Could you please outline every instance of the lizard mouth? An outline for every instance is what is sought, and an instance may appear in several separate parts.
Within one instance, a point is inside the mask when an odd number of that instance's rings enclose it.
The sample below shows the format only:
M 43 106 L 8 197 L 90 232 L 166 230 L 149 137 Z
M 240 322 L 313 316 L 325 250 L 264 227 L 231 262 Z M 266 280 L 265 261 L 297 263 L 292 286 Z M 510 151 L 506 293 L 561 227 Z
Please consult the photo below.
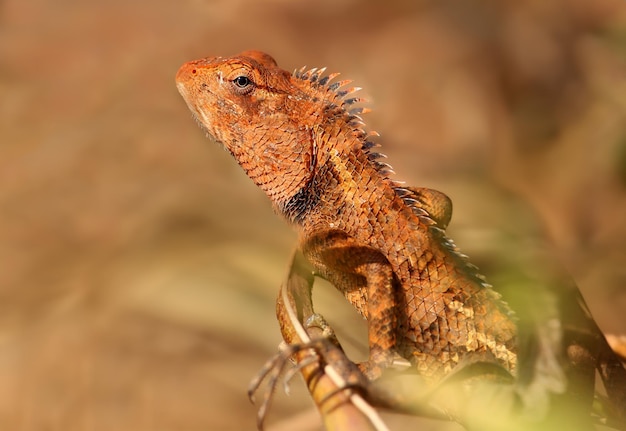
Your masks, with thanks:
M 201 130 L 205 132 L 206 136 L 219 144 L 224 147 L 223 143 L 219 140 L 215 136 L 209 129 L 208 124 L 211 124 L 211 120 L 203 110 L 197 109 L 196 105 L 192 102 L 187 88 L 183 82 L 177 82 L 177 88 L 187 105 L 190 111 L 195 122 L 197 123 Z

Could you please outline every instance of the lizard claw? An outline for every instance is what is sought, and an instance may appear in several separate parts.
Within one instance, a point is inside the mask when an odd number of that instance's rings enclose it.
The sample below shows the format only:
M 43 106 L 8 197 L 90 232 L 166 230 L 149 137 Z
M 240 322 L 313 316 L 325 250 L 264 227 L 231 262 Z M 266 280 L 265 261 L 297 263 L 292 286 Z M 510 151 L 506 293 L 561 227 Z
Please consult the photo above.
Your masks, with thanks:
M 247 391 L 249 400 L 254 404 L 256 403 L 255 396 L 264 381 L 267 381 L 267 389 L 264 393 L 257 415 L 257 428 L 262 431 L 265 418 L 270 408 L 274 393 L 281 375 L 287 366 L 292 355 L 299 350 L 299 346 L 288 346 L 284 342 L 279 345 L 279 352 L 273 356 L 264 364 L 259 372 L 251 381 Z M 285 382 L 285 392 L 288 392 L 288 386 Z
M 264 393 L 257 414 L 257 428 L 262 431 L 264 422 L 272 402 L 273 396 L 278 385 L 281 376 L 284 372 L 284 387 L 285 393 L 289 394 L 289 382 L 296 372 L 304 367 L 319 361 L 319 357 L 315 353 L 300 360 L 293 370 L 284 371 L 290 363 L 294 355 L 305 350 L 318 347 L 320 339 L 296 345 L 288 345 L 281 343 L 279 352 L 273 356 L 264 364 L 259 372 L 251 381 L 248 388 L 248 397 L 252 403 L 256 403 L 255 396 L 264 382 L 266 382 L 267 389 Z

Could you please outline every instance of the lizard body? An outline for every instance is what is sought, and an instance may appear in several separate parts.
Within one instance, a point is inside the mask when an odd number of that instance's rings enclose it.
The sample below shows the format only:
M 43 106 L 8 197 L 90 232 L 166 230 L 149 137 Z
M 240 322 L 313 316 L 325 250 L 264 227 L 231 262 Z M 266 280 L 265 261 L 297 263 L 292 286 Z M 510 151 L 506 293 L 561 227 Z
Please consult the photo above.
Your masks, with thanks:
M 201 126 L 233 155 L 255 183 L 267 193 L 276 209 L 294 225 L 299 234 L 300 249 L 316 273 L 332 282 L 368 321 L 370 359 L 360 367 L 370 379 L 379 376 L 397 354 L 413 363 L 421 375 L 436 382 L 469 354 L 495 361 L 514 374 L 516 365 L 516 327 L 512 313 L 496 292 L 491 289 L 457 251 L 443 231 L 449 215 L 436 214 L 437 208 L 450 213 L 451 207 L 445 197 L 439 197 L 439 205 L 424 205 L 419 198 L 438 196 L 427 189 L 403 188 L 389 178 L 387 165 L 380 162 L 380 154 L 371 151 L 373 135 L 364 131 L 360 115 L 365 109 L 352 105 L 360 100 L 349 95 L 356 89 L 342 90 L 345 81 L 331 82 L 335 75 L 323 75 L 321 70 L 301 70 L 291 74 L 281 69 L 269 55 L 251 51 L 230 58 L 214 57 L 186 63 L 177 74 L 178 88 Z
M 595 372 L 597 368 L 620 418 L 626 418 L 626 369 L 609 347 L 587 311 L 580 293 L 566 290 L 552 294 L 563 304 L 562 327 L 549 318 L 538 325 L 529 345 L 523 340 L 514 313 L 444 234 L 453 209 L 447 195 L 427 188 L 403 187 L 389 177 L 390 167 L 381 161 L 382 155 L 375 152 L 377 133 L 365 131 L 361 115 L 368 110 L 358 106 L 361 99 L 351 96 L 358 88 L 343 89 L 350 81 L 333 81 L 338 74 L 325 74 L 325 69 L 299 69 L 292 74 L 278 67 L 272 56 L 256 51 L 247 51 L 232 57 L 209 57 L 183 64 L 176 76 L 177 87 L 201 128 L 230 152 L 252 180 L 267 194 L 273 205 L 298 231 L 299 243 L 288 278 L 277 305 L 277 314 L 284 340 L 291 344 L 302 342 L 286 309 L 295 304 L 300 324 L 314 314 L 311 297 L 314 275 L 328 279 L 368 322 L 369 359 L 357 367 L 370 381 L 377 380 L 398 356 L 407 361 L 428 386 L 437 387 L 465 363 L 493 364 L 504 373 L 495 373 L 507 383 L 517 378 L 518 385 L 512 394 L 512 414 L 521 413 L 514 406 L 520 397 L 543 399 L 545 394 L 564 394 L 555 404 L 556 421 L 568 416 L 570 425 L 588 426 Z M 397 408 L 413 392 L 412 388 L 402 394 L 387 393 L 379 404 Z M 455 418 L 465 415 L 463 403 L 446 413 Z M 566 373 L 569 386 L 565 394 L 562 373 Z M 304 375 L 313 369 L 310 364 L 303 367 Z M 315 393 L 319 400 L 327 399 L 324 393 Z M 561 404 L 567 414 L 557 413 Z

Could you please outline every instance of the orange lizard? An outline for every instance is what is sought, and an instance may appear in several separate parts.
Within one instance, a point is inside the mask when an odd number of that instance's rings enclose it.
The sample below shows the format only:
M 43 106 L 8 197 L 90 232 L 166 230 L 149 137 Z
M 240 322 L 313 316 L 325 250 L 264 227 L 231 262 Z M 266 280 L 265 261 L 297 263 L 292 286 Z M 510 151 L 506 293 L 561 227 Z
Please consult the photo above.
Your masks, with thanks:
M 358 105 L 361 99 L 352 95 L 358 88 L 343 89 L 349 81 L 334 81 L 338 74 L 326 74 L 324 69 L 300 69 L 292 74 L 280 68 L 271 56 L 257 51 L 248 51 L 232 57 L 209 57 L 184 64 L 176 74 L 177 87 L 201 128 L 229 151 L 249 176 L 269 197 L 276 211 L 287 219 L 299 233 L 299 243 L 290 278 L 299 278 L 298 290 L 290 289 L 312 314 L 310 295 L 314 276 L 325 278 L 341 291 L 368 323 L 369 359 L 356 365 L 368 381 L 376 382 L 397 360 L 409 361 L 411 372 L 421 376 L 426 387 L 435 387 L 466 364 L 491 364 L 501 370 L 497 380 L 508 383 L 520 378 L 523 357 L 544 357 L 546 363 L 568 354 L 562 346 L 544 346 L 538 355 L 522 355 L 515 314 L 446 236 L 445 229 L 451 217 L 451 202 L 444 194 L 429 189 L 405 187 L 389 178 L 390 169 L 375 150 L 377 133 L 366 132 L 360 115 L 367 111 Z M 589 377 L 603 357 L 610 366 L 602 375 L 605 380 L 619 376 L 626 383 L 626 373 L 622 364 L 607 352 L 608 346 L 593 325 L 593 347 L 584 346 L 596 360 L 591 367 L 572 369 Z M 284 300 L 279 300 L 278 317 L 286 342 L 297 342 L 292 323 L 287 320 Z M 626 386 L 609 394 L 626 404 Z M 533 364 L 524 369 L 524 380 L 533 381 Z M 560 392 L 564 388 L 545 388 L 547 392 Z M 593 394 L 593 387 L 581 391 Z M 592 403 L 588 396 L 581 404 Z M 311 316 L 298 316 L 302 321 Z

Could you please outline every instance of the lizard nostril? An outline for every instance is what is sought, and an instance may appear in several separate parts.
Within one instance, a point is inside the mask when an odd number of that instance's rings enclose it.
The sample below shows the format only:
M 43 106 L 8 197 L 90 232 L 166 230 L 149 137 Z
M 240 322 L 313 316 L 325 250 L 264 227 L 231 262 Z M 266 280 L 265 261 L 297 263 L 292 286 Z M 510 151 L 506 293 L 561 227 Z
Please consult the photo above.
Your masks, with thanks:
M 196 74 L 196 69 L 192 69 L 191 72 L 192 74 Z

